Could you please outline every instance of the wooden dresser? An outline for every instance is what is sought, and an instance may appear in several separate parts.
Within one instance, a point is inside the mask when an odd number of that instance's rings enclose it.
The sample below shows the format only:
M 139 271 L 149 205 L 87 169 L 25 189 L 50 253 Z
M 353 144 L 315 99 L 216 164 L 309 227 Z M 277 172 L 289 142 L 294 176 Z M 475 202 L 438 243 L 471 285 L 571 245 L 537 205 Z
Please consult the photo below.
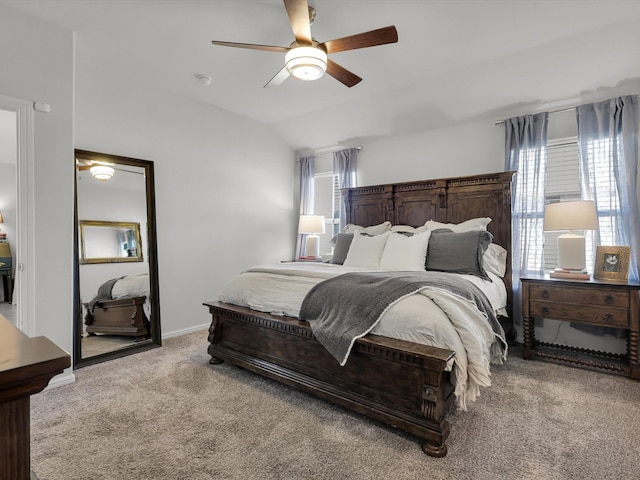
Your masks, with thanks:
M 33 477 L 30 470 L 30 396 L 44 389 L 52 378 L 70 366 L 70 356 L 45 337 L 30 338 L 21 332 L 0 314 L 0 480 L 27 480 Z
M 640 381 L 640 366 L 638 352 L 638 338 L 640 327 L 640 283 L 625 283 L 594 280 L 574 280 L 550 278 L 546 276 L 528 276 L 522 279 L 522 301 L 524 346 L 523 355 L 525 359 L 537 357 L 623 374 Z M 540 342 L 535 339 L 535 318 L 546 318 L 582 324 L 616 328 L 628 331 L 627 350 L 626 356 L 576 347 Z

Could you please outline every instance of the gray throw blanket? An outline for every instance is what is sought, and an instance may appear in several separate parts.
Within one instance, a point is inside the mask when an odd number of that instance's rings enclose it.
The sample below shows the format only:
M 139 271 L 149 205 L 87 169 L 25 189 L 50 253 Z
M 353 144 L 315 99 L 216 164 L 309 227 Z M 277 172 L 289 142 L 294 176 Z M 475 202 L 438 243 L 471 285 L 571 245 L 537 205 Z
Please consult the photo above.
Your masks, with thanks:
M 309 291 L 302 303 L 299 318 L 308 321 L 316 338 L 337 359 L 341 366 L 345 364 L 355 341 L 369 333 L 375 326 L 386 310 L 398 301 L 427 287 L 434 287 L 447 290 L 459 296 L 474 302 L 479 310 L 485 314 L 496 336 L 506 345 L 504 338 L 504 332 L 496 317 L 492 307 L 486 296 L 476 285 L 450 273 L 426 272 L 382 272 L 348 273 L 320 282 Z
M 99 287 L 96 295 L 89 303 L 89 310 L 92 314 L 96 304 L 103 300 L 112 300 L 112 290 L 115 283 L 123 277 L 118 278 L 110 279 L 105 282 Z

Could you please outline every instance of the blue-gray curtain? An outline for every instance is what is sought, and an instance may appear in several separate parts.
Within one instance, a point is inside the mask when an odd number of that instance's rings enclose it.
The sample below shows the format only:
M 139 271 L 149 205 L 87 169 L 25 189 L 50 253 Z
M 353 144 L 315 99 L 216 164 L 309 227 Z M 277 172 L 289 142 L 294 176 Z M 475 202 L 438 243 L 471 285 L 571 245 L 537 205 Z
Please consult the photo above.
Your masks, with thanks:
M 357 186 L 357 168 L 358 148 L 350 148 L 343 150 L 334 152 L 333 157 L 333 171 L 338 177 L 338 184 L 340 189 L 353 187 Z M 340 198 L 340 232 L 344 229 L 346 221 L 346 209 L 345 200 L 341 193 Z
M 580 151 L 581 177 L 583 196 L 595 202 L 600 228 L 596 233 L 595 244 L 620 245 L 627 245 L 631 247 L 631 253 L 629 269 L 629 280 L 640 280 L 639 268 L 640 262 L 640 214 L 638 204 L 637 181 L 638 159 L 638 100 L 636 96 L 625 96 L 596 103 L 578 106 L 576 110 Z
M 315 156 L 309 156 L 299 158 L 300 170 L 300 215 L 314 214 L 314 168 Z M 295 261 L 305 254 L 305 234 L 297 234 L 297 240 L 295 256 Z
M 521 324 L 522 308 L 520 277 L 528 273 L 544 273 L 544 263 L 542 248 L 544 242 L 543 223 L 545 202 L 544 197 L 546 178 L 546 160 L 548 113 L 544 112 L 539 114 L 516 117 L 505 120 L 505 171 L 516 171 L 512 189 L 512 280 L 514 296 L 513 313 L 514 323 Z

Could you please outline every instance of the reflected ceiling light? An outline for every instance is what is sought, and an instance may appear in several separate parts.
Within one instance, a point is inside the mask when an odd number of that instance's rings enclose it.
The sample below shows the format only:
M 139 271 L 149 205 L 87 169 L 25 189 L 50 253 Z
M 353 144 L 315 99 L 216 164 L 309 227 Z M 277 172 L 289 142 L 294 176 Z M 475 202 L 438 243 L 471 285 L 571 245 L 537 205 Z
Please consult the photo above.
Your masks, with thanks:
M 103 181 L 107 181 L 113 177 L 114 173 L 114 168 L 110 166 L 106 165 L 95 165 L 90 168 L 90 172 L 95 179 Z
M 309 81 L 319 79 L 325 73 L 327 66 L 327 54 L 320 48 L 309 46 L 291 48 L 285 55 L 285 67 L 289 74 L 299 79 Z

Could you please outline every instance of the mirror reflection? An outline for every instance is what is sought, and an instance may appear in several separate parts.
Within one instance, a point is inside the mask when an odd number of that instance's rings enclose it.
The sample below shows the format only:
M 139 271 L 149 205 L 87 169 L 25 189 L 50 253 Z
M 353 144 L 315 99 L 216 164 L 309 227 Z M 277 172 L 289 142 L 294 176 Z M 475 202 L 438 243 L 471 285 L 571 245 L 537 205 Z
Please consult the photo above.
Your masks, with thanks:
M 80 228 L 80 264 L 93 263 L 138 262 L 143 261 L 141 246 L 140 227 L 139 223 L 116 222 L 81 220 L 79 224 Z
M 76 367 L 94 363 L 160 345 L 160 334 L 155 227 L 155 212 L 153 188 L 153 162 L 125 157 L 76 150 L 76 211 L 77 225 L 75 348 L 74 360 Z

